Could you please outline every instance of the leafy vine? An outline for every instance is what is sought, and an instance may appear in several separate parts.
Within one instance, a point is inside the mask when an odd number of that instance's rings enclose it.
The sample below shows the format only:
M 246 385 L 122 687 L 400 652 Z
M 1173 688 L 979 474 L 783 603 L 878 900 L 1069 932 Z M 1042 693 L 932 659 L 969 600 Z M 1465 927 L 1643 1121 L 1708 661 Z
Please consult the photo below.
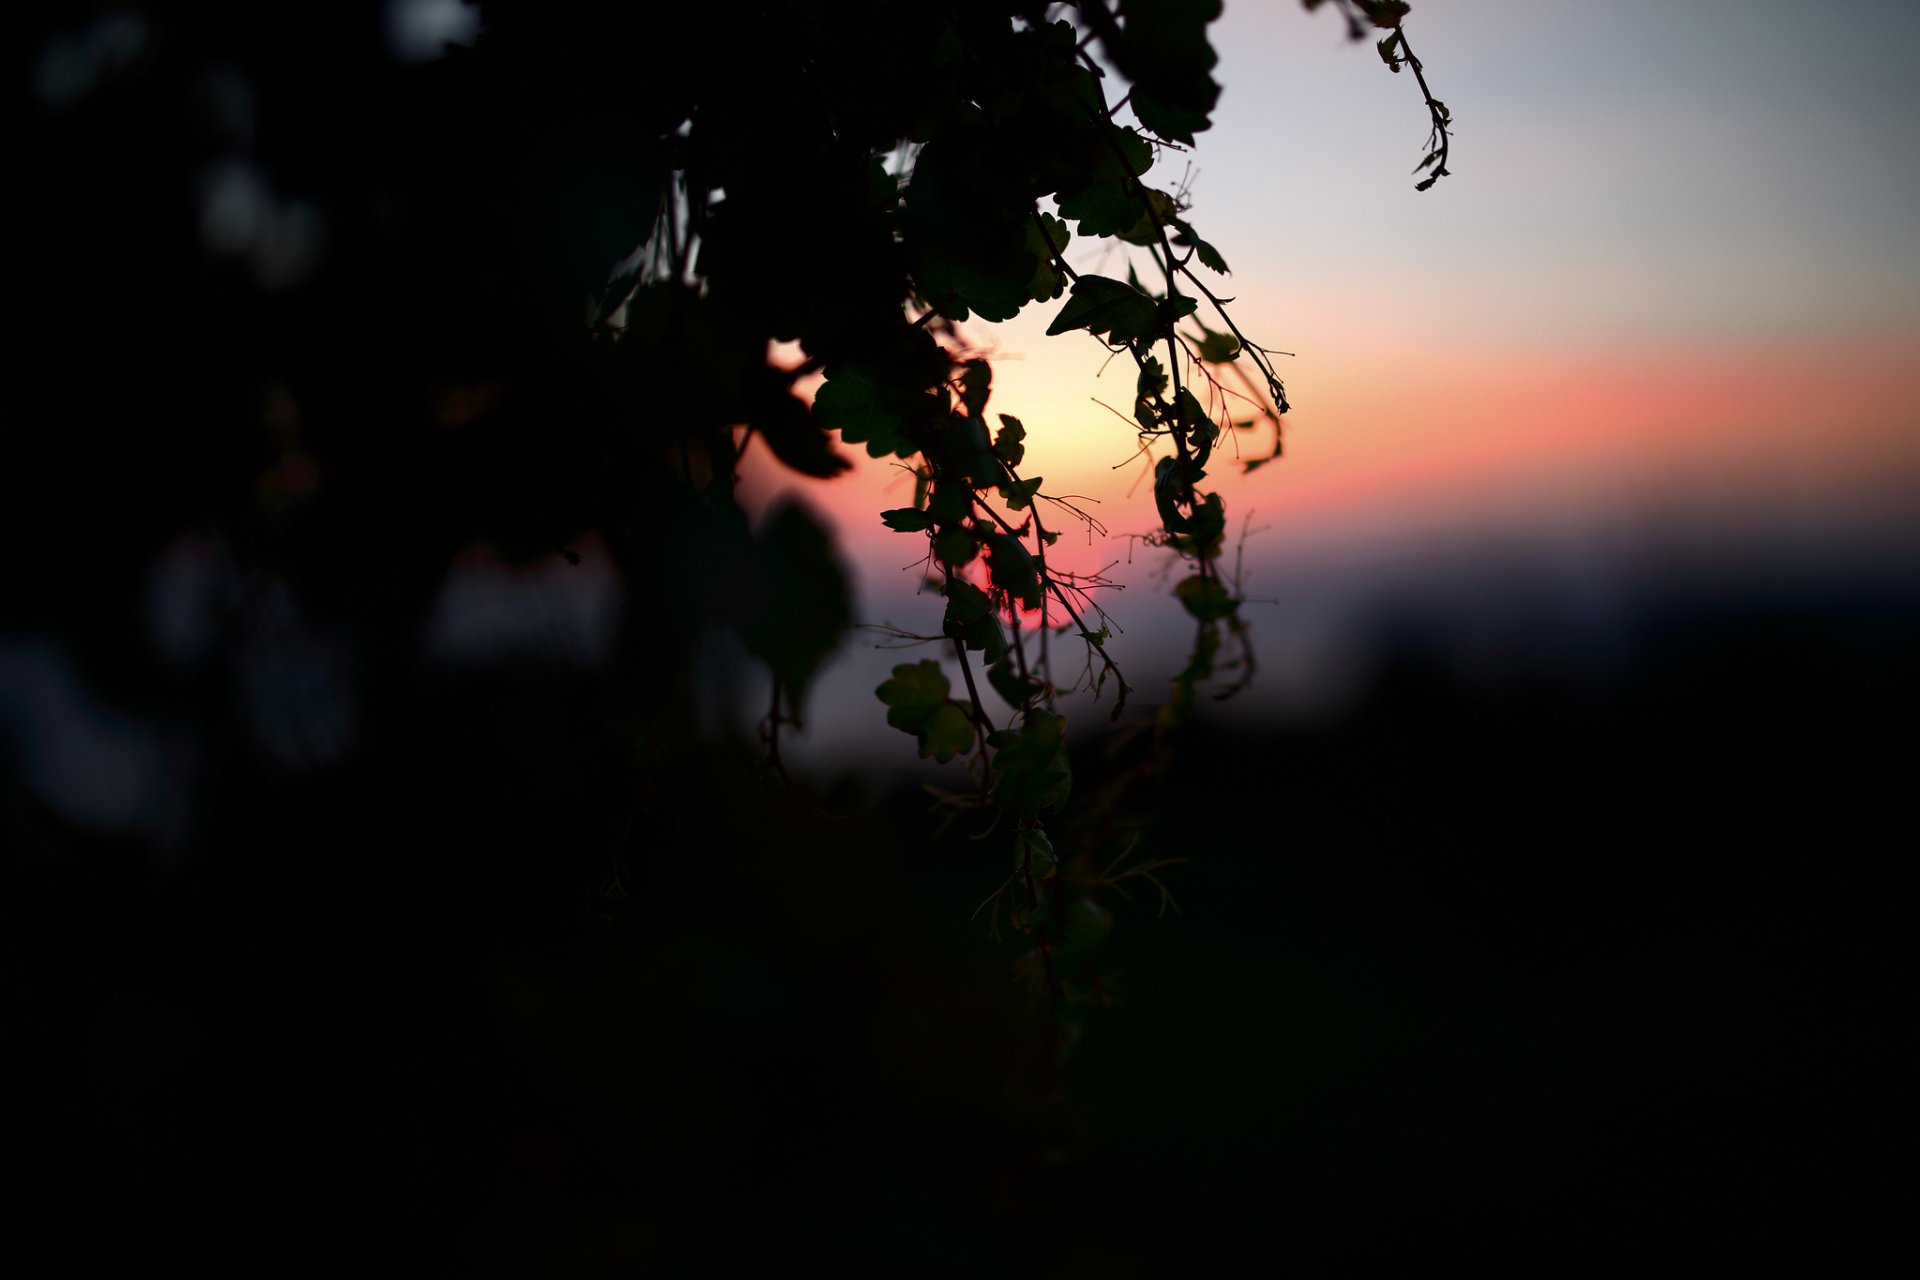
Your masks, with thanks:
M 1047 334 L 1085 333 L 1134 364 L 1130 421 L 1152 466 L 1157 530 L 1148 538 L 1187 565 L 1172 591 L 1195 625 L 1192 649 L 1155 721 L 1158 738 L 1184 723 L 1211 681 L 1225 698 L 1251 680 L 1255 661 L 1238 569 L 1223 562 L 1228 518 L 1220 494 L 1205 487 L 1218 441 L 1231 433 L 1264 433 L 1265 445 L 1241 451 L 1246 471 L 1279 457 L 1288 398 L 1274 355 L 1243 332 L 1214 283 L 1228 274 L 1226 258 L 1191 223 L 1186 193 L 1153 186 L 1147 176 L 1163 150 L 1192 147 L 1219 97 L 1208 30 L 1220 0 L 1085 0 L 1064 4 L 981 0 L 908 15 L 880 5 L 789 4 L 781 9 L 805 70 L 787 80 L 785 109 L 811 130 L 796 156 L 757 170 L 731 163 L 749 115 L 694 112 L 666 146 L 653 235 L 603 297 L 597 318 L 611 345 L 649 362 L 654 375 L 704 359 L 712 382 L 746 387 L 735 408 L 680 429 L 669 456 L 700 502 L 728 511 L 736 464 L 756 435 L 791 469 L 824 478 L 847 468 L 831 439 L 903 465 L 915 480 L 912 502 L 880 513 L 888 528 L 926 540 L 925 566 L 944 603 L 939 633 L 895 638 L 941 645 L 961 672 L 958 692 L 937 659 L 899 664 L 877 691 L 889 725 L 913 737 L 923 758 L 966 761 L 970 787 L 949 802 L 1012 826 L 1014 868 L 988 902 L 1035 939 L 1029 967 L 1055 1009 L 1074 997 L 1061 961 L 1093 905 L 1062 892 L 1068 883 L 1122 890 L 1122 877 L 1151 878 L 1165 861 L 1070 875 L 1047 827 L 1074 788 L 1053 641 L 1077 638 L 1084 652 L 1083 680 L 1118 720 L 1134 690 L 1112 650 L 1113 627 L 1093 593 L 1105 580 L 1054 568 L 1057 516 L 1099 527 L 1093 516 L 1024 471 L 1029 427 L 1013 414 L 988 412 L 993 370 L 961 341 L 958 324 L 1009 319 L 1029 305 L 1060 302 Z M 836 607 L 813 606 L 804 625 L 744 626 L 748 644 L 775 672 L 773 704 L 762 731 L 778 768 L 780 727 L 798 720 L 809 680 L 846 621 L 843 589 Z M 1447 173 L 1450 118 L 1405 39 L 1399 0 L 1334 0 L 1357 40 L 1369 24 L 1388 33 L 1377 48 L 1391 70 L 1412 69 L 1433 124 L 1422 190 Z M 757 240 L 788 186 L 830 193 L 832 213 L 799 226 L 819 261 L 777 256 Z M 756 338 L 796 342 L 806 357 L 794 366 L 713 368 L 707 338 L 751 313 L 734 358 Z M 759 535 L 765 560 L 802 566 L 817 581 L 833 572 L 806 517 L 792 514 Z M 1152 283 L 1075 270 L 1066 254 L 1075 241 L 1117 244 L 1142 254 Z M 920 67 L 912 95 L 854 87 L 847 71 L 869 65 Z M 809 404 L 793 388 L 812 373 L 824 376 Z

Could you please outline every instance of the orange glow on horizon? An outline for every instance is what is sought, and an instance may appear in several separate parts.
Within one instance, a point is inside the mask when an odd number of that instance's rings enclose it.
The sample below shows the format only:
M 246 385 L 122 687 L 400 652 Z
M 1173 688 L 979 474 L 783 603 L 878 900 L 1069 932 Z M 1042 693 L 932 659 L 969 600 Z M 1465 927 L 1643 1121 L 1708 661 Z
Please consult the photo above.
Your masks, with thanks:
M 1227 501 L 1230 547 L 1249 516 L 1295 548 L 1335 530 L 1398 541 L 1450 524 L 1514 515 L 1527 522 L 1582 509 L 1626 509 L 1649 499 L 1677 499 L 1691 509 L 1724 511 L 1726 499 L 1760 514 L 1786 502 L 1832 512 L 1869 490 L 1920 482 L 1920 380 L 1891 342 L 1843 349 L 1679 351 L 1577 355 L 1503 351 L 1431 352 L 1381 368 L 1322 366 L 1296 378 L 1307 408 L 1289 415 L 1286 456 L 1251 475 L 1241 475 L 1223 438 L 1209 482 Z M 1044 476 L 1049 494 L 1077 494 L 1106 531 L 1095 533 L 1050 507 L 1046 524 L 1062 535 L 1047 557 L 1057 569 L 1157 591 L 1164 556 L 1139 556 L 1136 539 L 1158 528 L 1143 462 L 1127 462 L 1139 444 L 1129 426 L 1089 399 L 1119 385 L 1130 394 L 1132 375 L 1092 380 L 1081 354 L 1070 349 L 1053 368 L 1028 360 L 997 371 L 989 413 L 1010 412 L 1029 425 L 1026 477 Z M 741 497 L 756 514 L 789 494 L 822 512 L 833 524 L 866 598 L 911 592 L 925 574 L 926 541 L 885 528 L 878 512 L 912 503 L 913 480 L 898 458 L 873 459 L 843 446 L 857 466 L 833 482 L 815 483 L 785 472 L 758 446 L 745 458 Z M 1105 605 L 1115 601 L 1109 588 L 1093 593 Z M 1048 621 L 1058 624 L 1064 611 L 1050 605 Z M 1022 619 L 1024 629 L 1039 627 L 1037 614 Z M 1256 559 L 1271 542 L 1247 546 Z

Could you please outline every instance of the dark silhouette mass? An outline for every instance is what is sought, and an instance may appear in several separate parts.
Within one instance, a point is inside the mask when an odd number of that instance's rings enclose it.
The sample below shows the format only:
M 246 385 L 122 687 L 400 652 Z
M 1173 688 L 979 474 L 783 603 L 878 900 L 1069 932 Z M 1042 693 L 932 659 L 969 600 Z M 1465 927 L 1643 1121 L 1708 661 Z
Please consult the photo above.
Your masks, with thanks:
M 1207 471 L 1230 385 L 1247 391 L 1275 457 L 1286 391 L 1213 290 L 1226 259 L 1146 176 L 1158 148 L 1194 142 L 1215 102 L 1210 0 L 606 3 L 351 2 L 311 8 L 157 1 L 46 6 L 16 16 L 7 91 L 14 325 L 0 393 L 0 751 L 11 1056 L 3 1246 L 27 1274 L 724 1274 L 755 1266 L 861 1274 L 1193 1275 L 1245 1254 L 1303 1267 L 1511 1257 L 1561 1272 L 1662 1259 L 1882 1263 L 1894 1198 L 1860 1153 L 1886 1144 L 1899 841 L 1915 601 L 1901 591 L 1654 615 L 1623 677 L 1599 690 L 1546 678 L 1489 694 L 1432 662 L 1416 637 L 1391 650 L 1358 713 L 1332 728 L 1229 734 L 1193 714 L 1201 691 L 1241 681 L 1254 655 Z M 1053 677 L 1013 623 L 1041 610 L 1119 699 L 1130 688 L 1085 589 L 1044 560 L 1068 512 L 1020 468 L 1027 425 L 987 409 L 992 375 L 953 329 L 1033 304 L 1138 365 L 1134 420 L 1163 453 L 1150 502 L 1197 639 L 1160 708 L 1102 738 L 1056 711 Z M 942 647 L 965 683 L 904 663 L 864 713 L 910 755 L 967 761 L 952 825 L 889 777 L 789 780 L 777 741 L 854 615 L 829 532 L 799 505 L 751 521 L 732 492 L 746 450 L 826 480 L 859 448 L 915 469 L 915 500 L 884 519 L 925 542 Z M 695 662 L 720 630 L 764 665 L 765 739 L 747 743 L 703 723 Z M 1420 187 L 1446 173 L 1449 124 L 1388 0 L 1333 5 L 1417 80 L 1435 132 Z M 1063 251 L 1087 236 L 1131 244 L 1159 278 L 1077 274 Z

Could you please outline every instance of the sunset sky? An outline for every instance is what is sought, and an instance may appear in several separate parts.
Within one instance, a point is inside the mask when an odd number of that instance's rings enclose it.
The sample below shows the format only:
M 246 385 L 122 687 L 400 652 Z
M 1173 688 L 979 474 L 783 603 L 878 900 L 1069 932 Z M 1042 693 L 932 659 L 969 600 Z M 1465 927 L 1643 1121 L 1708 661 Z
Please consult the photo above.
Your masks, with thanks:
M 1903 511 L 1920 469 L 1920 193 L 1910 138 L 1920 93 L 1895 42 L 1902 5 L 1775 0 L 1422 0 L 1407 33 L 1457 124 L 1450 178 L 1419 194 L 1410 171 L 1424 153 L 1425 113 L 1411 75 L 1389 75 L 1369 44 L 1348 45 L 1339 22 L 1288 3 L 1239 2 L 1214 29 L 1224 91 L 1212 128 L 1189 156 L 1166 152 L 1153 178 L 1172 187 L 1190 173 L 1191 221 L 1229 260 L 1235 319 L 1257 342 L 1297 354 L 1279 361 L 1292 401 L 1285 460 L 1244 479 L 1215 467 L 1234 527 L 1251 511 L 1248 589 L 1271 676 L 1251 705 L 1283 712 L 1337 686 L 1364 609 L 1421 574 L 1440 546 L 1552 549 L 1541 573 L 1577 595 L 1605 576 L 1620 541 L 1681 556 L 1698 543 L 1731 555 L 1757 538 L 1806 546 L 1803 563 L 1832 554 L 1830 528 Z M 993 410 L 1018 414 L 1030 428 L 1028 475 L 1044 475 L 1047 491 L 1090 495 L 1114 535 L 1149 532 L 1155 520 L 1135 462 L 1133 434 L 1092 397 L 1126 408 L 1131 375 L 1086 336 L 1044 337 L 1057 304 L 1042 304 L 1008 324 L 968 330 L 996 353 Z M 792 487 L 834 516 L 858 576 L 862 620 L 937 630 L 937 601 L 913 598 L 918 539 L 885 531 L 875 512 L 905 502 L 911 489 L 885 466 L 863 460 L 858 475 L 823 487 L 756 474 L 754 496 Z M 1161 583 L 1165 556 L 1146 550 L 1113 572 L 1132 589 L 1111 596 L 1131 674 L 1152 702 L 1173 668 L 1184 628 Z M 850 653 L 825 679 L 824 701 L 855 698 L 911 653 Z M 1129 543 L 1080 539 L 1067 567 L 1090 568 L 1128 557 Z M 1076 265 L 1124 275 L 1090 246 Z

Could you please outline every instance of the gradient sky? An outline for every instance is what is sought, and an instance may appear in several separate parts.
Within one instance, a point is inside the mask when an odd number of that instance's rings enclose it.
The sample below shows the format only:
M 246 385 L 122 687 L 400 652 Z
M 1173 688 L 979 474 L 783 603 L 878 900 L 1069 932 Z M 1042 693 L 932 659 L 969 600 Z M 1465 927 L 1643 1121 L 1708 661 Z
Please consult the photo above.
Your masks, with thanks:
M 1334 685 L 1362 603 L 1451 536 L 1559 547 L 1569 591 L 1599 573 L 1625 525 L 1655 523 L 1655 537 L 1736 541 L 1785 524 L 1791 538 L 1870 509 L 1901 510 L 1920 482 L 1920 195 L 1911 137 L 1920 91 L 1897 46 L 1907 5 L 1776 0 L 1417 0 L 1407 33 L 1457 124 L 1450 178 L 1420 194 L 1409 171 L 1424 153 L 1425 113 L 1411 75 L 1390 76 L 1368 44 L 1348 45 L 1337 20 L 1287 3 L 1240 0 L 1214 29 L 1224 97 L 1192 155 L 1165 154 L 1155 180 L 1173 186 L 1190 173 L 1191 221 L 1229 259 L 1235 319 L 1254 340 L 1297 354 L 1279 362 L 1293 402 L 1286 460 L 1243 480 L 1215 468 L 1235 526 L 1249 511 L 1264 532 L 1248 540 L 1249 593 L 1279 601 L 1254 612 L 1272 677 L 1254 705 L 1304 702 Z M 1087 337 L 1043 337 L 1057 303 L 971 334 L 998 352 L 993 409 L 1022 416 L 1030 430 L 1028 475 L 1045 475 L 1047 491 L 1091 494 L 1114 534 L 1148 532 L 1155 522 L 1144 488 L 1130 497 L 1132 433 L 1090 397 L 1126 407 L 1131 376 Z M 913 598 L 918 540 L 883 530 L 875 513 L 911 492 L 879 463 L 842 482 L 805 486 L 756 471 L 752 495 L 794 488 L 835 517 L 859 579 L 863 618 L 937 630 L 937 601 Z M 1135 640 L 1129 672 L 1152 701 L 1178 654 L 1179 613 L 1163 597 L 1164 555 L 1145 551 L 1114 572 L 1131 587 L 1112 606 Z M 915 653 L 851 655 L 827 681 L 827 699 L 868 697 L 876 672 Z M 1071 538 L 1074 569 L 1127 557 L 1128 543 Z M 1125 274 L 1092 249 L 1076 265 Z

